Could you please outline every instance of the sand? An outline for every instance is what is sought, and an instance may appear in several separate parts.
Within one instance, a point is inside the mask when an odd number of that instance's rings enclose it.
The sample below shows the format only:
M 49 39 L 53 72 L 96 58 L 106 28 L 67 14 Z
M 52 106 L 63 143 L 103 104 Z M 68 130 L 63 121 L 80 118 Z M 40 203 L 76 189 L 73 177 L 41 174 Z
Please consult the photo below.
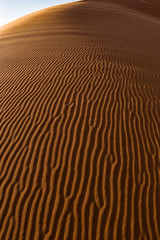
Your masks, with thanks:
M 160 17 L 160 1 L 158 0 L 100 0 L 102 2 L 110 2 L 122 5 L 127 6 L 127 8 L 129 8 L 134 9 L 143 13 L 146 13 L 151 15 L 154 16 Z M 97 2 L 98 0 L 84 0 L 87 1 L 93 1 Z
M 0 33 L 0 124 L 1 154 L 0 167 L 1 171 L 0 180 L 0 203 L 1 209 L 0 240 L 43 240 L 79 240 L 116 240 L 160 239 L 160 30 L 160 21 L 153 17 L 143 14 L 109 3 L 78 2 L 70 4 L 49 8 L 16 21 L 4 27 Z

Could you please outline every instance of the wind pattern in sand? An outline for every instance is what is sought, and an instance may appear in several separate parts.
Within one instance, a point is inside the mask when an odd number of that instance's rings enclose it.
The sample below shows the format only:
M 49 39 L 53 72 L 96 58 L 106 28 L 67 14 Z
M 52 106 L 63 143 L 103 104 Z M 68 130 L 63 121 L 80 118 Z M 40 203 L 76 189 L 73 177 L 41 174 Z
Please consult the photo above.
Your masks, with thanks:
M 0 239 L 5 240 L 29 239 L 40 240 L 68 240 L 133 239 L 160 239 L 160 43 L 159 25 L 150 20 L 128 12 L 124 15 L 125 10 L 109 5 L 105 9 L 104 4 L 76 3 L 49 9 L 28 18 L 23 22 L 16 25 L 0 34 L 0 119 L 1 158 L 0 163 L 0 202 L 1 210 Z M 109 13 L 113 11 L 114 17 Z

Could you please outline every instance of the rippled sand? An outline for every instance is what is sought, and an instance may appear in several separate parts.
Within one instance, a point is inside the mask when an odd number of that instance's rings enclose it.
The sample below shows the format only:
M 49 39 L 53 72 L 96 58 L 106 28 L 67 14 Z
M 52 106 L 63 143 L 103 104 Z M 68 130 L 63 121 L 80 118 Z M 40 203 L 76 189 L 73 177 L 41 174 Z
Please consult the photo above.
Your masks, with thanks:
M 0 33 L 0 124 L 1 154 L 0 167 L 1 171 L 0 180 L 0 197 L 1 209 L 0 240 L 43 240 L 79 240 L 115 240 L 160 239 L 160 23 L 156 18 L 108 3 L 79 2 L 46 9 L 23 18 L 5 27 Z

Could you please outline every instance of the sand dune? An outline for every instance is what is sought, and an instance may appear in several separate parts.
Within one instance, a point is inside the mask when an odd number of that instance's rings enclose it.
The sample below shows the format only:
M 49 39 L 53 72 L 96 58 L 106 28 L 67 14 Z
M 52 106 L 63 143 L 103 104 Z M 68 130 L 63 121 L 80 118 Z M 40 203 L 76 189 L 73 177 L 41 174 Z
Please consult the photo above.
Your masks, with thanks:
M 0 239 L 4 240 L 27 239 L 41 240 L 84 239 L 88 240 L 132 239 L 160 239 L 160 64 L 160 23 L 153 18 L 127 9 L 123 7 L 105 3 L 78 2 L 44 10 L 26 17 L 7 26 L 0 32 L 0 103 L 1 119 L 0 123 L 1 147 L 0 203 L 1 209 Z
M 160 17 L 160 1 L 158 0 L 100 0 L 100 2 L 104 2 L 108 3 L 109 2 L 118 4 L 126 6 L 130 8 L 132 8 L 142 12 L 157 16 L 158 17 Z M 86 1 L 93 1 L 97 2 L 99 0 L 83 0 Z

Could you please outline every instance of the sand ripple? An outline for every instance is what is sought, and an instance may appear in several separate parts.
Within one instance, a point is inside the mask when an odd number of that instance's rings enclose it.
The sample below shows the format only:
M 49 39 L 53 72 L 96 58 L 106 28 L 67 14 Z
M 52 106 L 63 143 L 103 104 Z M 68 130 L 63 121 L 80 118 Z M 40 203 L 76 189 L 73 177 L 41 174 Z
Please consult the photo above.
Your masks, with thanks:
M 75 239 L 87 239 L 91 240 L 110 239 L 160 239 L 160 78 L 160 40 L 159 25 L 148 18 L 126 13 L 120 8 L 114 10 L 113 6 L 103 4 L 81 3 L 76 3 L 46 10 L 29 17 L 2 31 L 0 35 L 0 102 L 0 125 L 1 141 L 0 182 L 1 186 L 0 195 L 1 216 L 0 233 L 0 239 L 49 239 Z

